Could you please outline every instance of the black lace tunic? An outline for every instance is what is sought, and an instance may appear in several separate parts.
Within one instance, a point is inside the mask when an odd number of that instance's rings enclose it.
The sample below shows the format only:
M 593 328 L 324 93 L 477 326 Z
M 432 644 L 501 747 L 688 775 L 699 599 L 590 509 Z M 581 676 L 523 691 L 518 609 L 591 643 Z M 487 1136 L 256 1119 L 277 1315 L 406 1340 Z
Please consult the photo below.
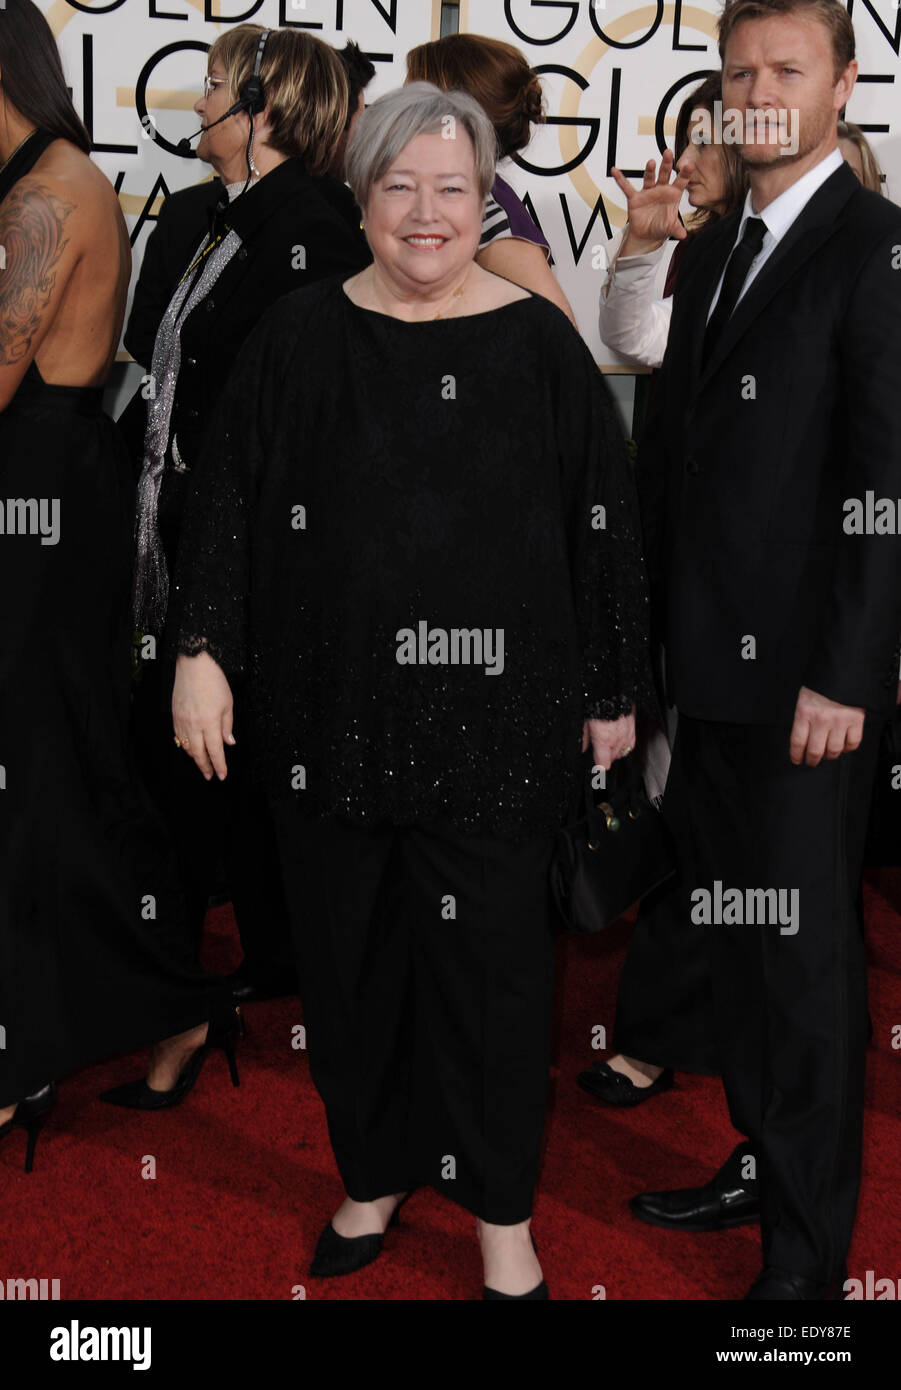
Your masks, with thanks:
M 460 830 L 515 838 L 559 825 L 572 793 L 584 717 L 612 718 L 652 700 L 646 655 L 647 599 L 631 473 L 609 391 L 582 340 L 558 308 L 535 296 L 477 315 L 410 323 L 355 306 L 344 294 L 342 275 L 283 298 L 265 315 L 238 358 L 193 488 L 176 576 L 174 641 L 180 653 L 210 652 L 236 686 L 235 737 L 252 739 L 260 771 L 274 795 L 297 797 L 310 816 L 342 815 L 362 824 L 446 821 Z

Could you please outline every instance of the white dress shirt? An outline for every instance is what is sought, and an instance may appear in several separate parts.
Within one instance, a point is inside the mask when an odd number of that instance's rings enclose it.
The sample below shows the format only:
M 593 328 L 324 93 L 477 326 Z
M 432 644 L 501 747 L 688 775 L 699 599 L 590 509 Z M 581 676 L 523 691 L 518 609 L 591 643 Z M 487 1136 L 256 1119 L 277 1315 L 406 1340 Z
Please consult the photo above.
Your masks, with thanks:
M 757 217 L 764 222 L 766 229 L 760 251 L 752 263 L 739 296 L 740 300 L 775 248 L 793 224 L 813 195 L 843 162 L 840 150 L 836 148 L 776 198 L 760 213 L 755 212 L 752 205 L 752 189 L 748 191 L 733 248 L 740 242 L 748 217 Z M 725 265 L 708 311 L 708 322 L 719 298 L 726 269 Z
M 610 242 L 610 264 L 600 292 L 599 307 L 599 332 L 604 344 L 635 364 L 656 368 L 661 365 L 666 347 L 672 310 L 672 297 L 662 297 L 670 261 L 678 243 L 675 239 L 667 240 L 656 251 L 621 258 L 620 251 L 628 231 L 628 225 Z

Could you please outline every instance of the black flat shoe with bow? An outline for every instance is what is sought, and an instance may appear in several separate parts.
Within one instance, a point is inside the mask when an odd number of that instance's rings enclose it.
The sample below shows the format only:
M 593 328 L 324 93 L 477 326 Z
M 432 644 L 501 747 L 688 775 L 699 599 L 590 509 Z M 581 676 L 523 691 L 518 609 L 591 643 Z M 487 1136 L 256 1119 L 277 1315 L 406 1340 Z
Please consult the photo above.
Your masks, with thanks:
M 577 1082 L 581 1088 L 606 1103 L 621 1107 L 634 1107 L 670 1089 L 674 1082 L 674 1074 L 671 1068 L 664 1069 L 655 1081 L 644 1087 L 637 1086 L 626 1076 L 610 1067 L 606 1061 L 600 1061 L 578 1075 Z
M 150 1088 L 144 1078 L 120 1085 L 101 1094 L 100 1099 L 107 1103 L 128 1108 L 153 1111 L 176 1106 L 185 1098 L 195 1085 L 207 1057 L 214 1049 L 221 1049 L 226 1055 L 233 1087 L 238 1087 L 239 1083 L 234 1047 L 239 1025 L 238 1015 L 236 1010 L 225 1022 L 209 1022 L 206 1041 L 190 1055 L 173 1087 L 165 1091 Z

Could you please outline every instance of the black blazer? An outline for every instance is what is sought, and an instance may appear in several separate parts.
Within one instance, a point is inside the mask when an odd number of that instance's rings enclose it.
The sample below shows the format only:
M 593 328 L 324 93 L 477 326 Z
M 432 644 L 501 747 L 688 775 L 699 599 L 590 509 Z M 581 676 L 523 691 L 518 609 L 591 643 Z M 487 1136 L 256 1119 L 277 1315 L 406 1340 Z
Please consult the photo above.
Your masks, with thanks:
M 175 288 L 215 217 L 239 234 L 243 243 L 217 280 L 209 296 L 194 308 L 181 329 L 181 361 L 169 437 L 177 436 L 179 453 L 190 469 L 198 460 L 216 404 L 240 347 L 269 306 L 287 293 L 334 274 L 362 269 L 372 258 L 360 224 L 360 213 L 347 186 L 330 176 L 310 176 L 297 159 L 288 159 L 230 205 L 219 180 L 175 193 L 167 199 L 148 243 L 124 340 L 129 351 L 149 372 L 157 330 Z M 147 405 L 140 389 L 119 420 L 139 467 Z M 172 524 L 180 513 L 182 485 L 167 474 L 160 504 L 164 543 L 172 538 Z
M 665 643 L 668 695 L 681 712 L 697 718 L 745 723 L 790 723 L 802 684 L 840 703 L 885 711 L 894 704 L 901 625 L 901 539 L 896 535 L 847 535 L 843 502 L 872 490 L 878 497 L 901 498 L 901 266 L 901 209 L 863 187 L 845 163 L 817 191 L 742 297 L 703 370 L 701 356 L 708 307 L 737 234 L 740 210 L 725 217 L 688 244 L 677 276 L 669 340 L 636 464 L 658 631 Z
M 147 240 L 139 277 L 135 286 L 128 323 L 124 337 L 124 345 L 135 361 L 150 370 L 157 331 L 174 289 L 209 229 L 217 203 L 223 198 L 224 190 L 219 178 L 175 192 L 166 199 L 158 215 L 156 226 Z

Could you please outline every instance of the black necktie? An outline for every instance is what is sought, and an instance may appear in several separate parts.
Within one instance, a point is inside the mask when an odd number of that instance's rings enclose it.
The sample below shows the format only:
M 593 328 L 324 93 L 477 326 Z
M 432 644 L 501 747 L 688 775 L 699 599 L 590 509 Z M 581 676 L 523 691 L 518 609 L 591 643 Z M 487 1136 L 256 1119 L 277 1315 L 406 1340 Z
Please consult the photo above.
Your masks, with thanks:
M 760 251 L 763 239 L 767 229 L 763 219 L 750 217 L 746 221 L 741 241 L 734 248 L 729 258 L 718 301 L 707 325 L 704 341 L 704 358 L 705 362 L 737 303 L 752 263 Z

